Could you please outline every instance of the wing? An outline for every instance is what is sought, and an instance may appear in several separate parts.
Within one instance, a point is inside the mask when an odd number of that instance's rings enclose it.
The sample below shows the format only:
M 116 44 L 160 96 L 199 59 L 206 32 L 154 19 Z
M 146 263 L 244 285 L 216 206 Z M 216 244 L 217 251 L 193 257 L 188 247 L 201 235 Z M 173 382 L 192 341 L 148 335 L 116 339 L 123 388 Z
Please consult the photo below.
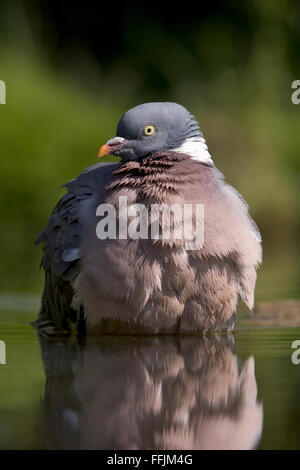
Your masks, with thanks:
M 254 303 L 254 294 L 257 275 L 256 272 L 258 266 L 262 261 L 262 238 L 259 230 L 255 222 L 250 215 L 248 205 L 244 199 L 238 191 L 230 185 L 226 185 L 228 190 L 239 202 L 241 208 L 240 212 L 242 216 L 241 219 L 241 224 L 243 236 L 239 240 L 239 245 L 236 254 L 240 270 L 240 296 L 242 300 L 249 309 L 252 310 Z M 233 227 L 235 226 L 233 222 Z
M 94 165 L 85 170 L 79 177 L 65 184 L 67 192 L 59 201 L 53 210 L 46 227 L 36 240 L 36 244 L 43 244 L 43 254 L 41 265 L 45 272 L 45 283 L 41 307 L 38 319 L 35 324 L 38 328 L 51 333 L 53 329 L 64 330 L 70 330 L 73 325 L 77 327 L 83 321 L 81 313 L 71 307 L 74 292 L 72 282 L 80 272 L 80 245 L 85 232 L 86 225 L 89 215 L 89 209 L 99 188 L 104 187 L 112 171 L 120 165 L 108 162 Z

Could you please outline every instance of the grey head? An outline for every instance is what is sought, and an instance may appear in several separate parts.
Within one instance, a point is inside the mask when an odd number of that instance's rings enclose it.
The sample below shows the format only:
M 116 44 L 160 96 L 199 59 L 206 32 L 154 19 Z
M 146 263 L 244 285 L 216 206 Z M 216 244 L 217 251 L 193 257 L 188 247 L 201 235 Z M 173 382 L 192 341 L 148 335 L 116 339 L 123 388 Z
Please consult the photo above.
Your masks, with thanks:
M 199 126 L 193 115 L 185 108 L 181 105 L 171 102 L 153 102 L 142 104 L 132 108 L 123 115 L 118 123 L 116 137 L 112 138 L 104 145 L 100 148 L 98 156 L 101 157 L 109 154 L 113 154 L 120 157 L 124 160 L 137 160 L 148 155 L 159 151 L 175 149 L 184 143 L 186 139 L 202 136 Z

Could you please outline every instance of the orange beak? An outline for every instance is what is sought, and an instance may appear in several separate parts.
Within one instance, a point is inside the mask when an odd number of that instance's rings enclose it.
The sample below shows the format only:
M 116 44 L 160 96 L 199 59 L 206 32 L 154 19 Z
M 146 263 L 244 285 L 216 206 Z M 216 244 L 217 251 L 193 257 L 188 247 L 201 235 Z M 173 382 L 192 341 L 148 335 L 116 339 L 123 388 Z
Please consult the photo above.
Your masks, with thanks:
M 126 144 L 127 140 L 121 137 L 115 137 L 111 139 L 107 141 L 107 143 L 101 146 L 98 152 L 98 158 L 101 158 L 107 155 L 112 154 L 120 149 Z
M 109 154 L 110 153 L 110 149 L 108 145 L 107 146 L 106 144 L 101 146 L 98 152 L 98 158 L 101 158 Z

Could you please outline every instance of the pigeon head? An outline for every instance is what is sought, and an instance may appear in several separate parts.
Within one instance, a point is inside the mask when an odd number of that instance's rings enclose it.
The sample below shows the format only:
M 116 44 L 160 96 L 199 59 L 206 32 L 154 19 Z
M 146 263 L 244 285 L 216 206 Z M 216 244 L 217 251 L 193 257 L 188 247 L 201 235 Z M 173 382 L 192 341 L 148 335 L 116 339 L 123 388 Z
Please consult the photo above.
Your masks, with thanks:
M 158 151 L 179 149 L 187 140 L 199 139 L 204 140 L 198 124 L 194 117 L 182 106 L 176 103 L 168 102 L 154 102 L 152 103 L 146 103 L 132 108 L 125 113 L 118 123 L 116 137 L 112 138 L 104 145 L 99 150 L 98 157 L 102 157 L 109 154 L 113 154 L 121 157 L 124 161 L 133 160 L 137 160 Z

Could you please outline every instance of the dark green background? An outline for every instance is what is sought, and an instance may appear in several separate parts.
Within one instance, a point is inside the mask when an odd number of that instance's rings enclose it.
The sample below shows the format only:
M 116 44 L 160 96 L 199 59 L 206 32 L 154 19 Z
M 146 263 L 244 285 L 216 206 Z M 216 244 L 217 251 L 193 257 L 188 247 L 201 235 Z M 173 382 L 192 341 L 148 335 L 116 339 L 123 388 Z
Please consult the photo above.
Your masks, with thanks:
M 96 161 L 98 147 L 114 134 L 118 120 L 127 108 L 146 101 L 165 100 L 176 101 L 186 106 L 198 119 L 215 162 L 228 179 L 245 197 L 262 232 L 264 243 L 264 264 L 260 272 L 257 294 L 258 299 L 298 296 L 299 183 L 300 107 L 291 103 L 291 82 L 300 78 L 300 7 L 298 2 L 282 1 L 208 2 L 196 11 L 191 6 L 148 3 L 113 3 L 104 7 L 102 2 L 85 2 L 80 6 L 73 2 L 43 1 L 24 2 L 3 0 L 0 4 L 0 78 L 7 84 L 7 105 L 0 105 L 0 207 L 1 221 L 0 244 L 0 292 L 40 292 L 43 278 L 38 269 L 41 252 L 32 243 L 46 222 L 52 208 L 64 191 L 59 186 Z

